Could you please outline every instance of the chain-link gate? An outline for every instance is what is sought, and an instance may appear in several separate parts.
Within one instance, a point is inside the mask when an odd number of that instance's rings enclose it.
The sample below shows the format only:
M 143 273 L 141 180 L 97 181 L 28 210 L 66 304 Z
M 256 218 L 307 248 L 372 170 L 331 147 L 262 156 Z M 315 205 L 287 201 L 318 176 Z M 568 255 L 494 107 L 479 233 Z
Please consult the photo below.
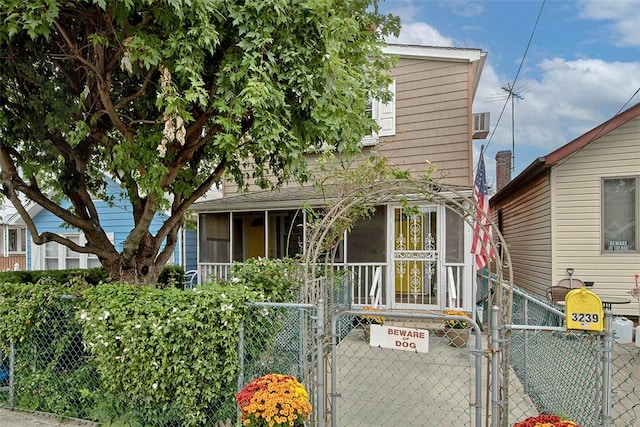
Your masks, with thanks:
M 458 215 L 463 222 L 474 228 L 475 236 L 481 232 L 475 225 L 481 223 L 490 228 L 493 236 L 483 248 L 488 259 L 491 251 L 497 259 L 491 263 L 491 270 L 495 271 L 498 282 L 512 283 L 513 277 L 507 245 L 499 231 L 486 212 L 482 211 L 466 189 L 427 179 L 416 180 L 408 179 L 388 179 L 380 180 L 376 178 L 373 182 L 361 183 L 355 188 L 345 184 L 325 210 L 319 221 L 307 227 L 306 246 L 304 261 L 305 270 L 304 302 L 316 305 L 321 299 L 327 303 L 324 326 L 328 329 L 330 323 L 332 294 L 326 286 L 333 283 L 335 245 L 367 208 L 386 204 L 393 200 L 403 200 L 417 204 L 422 203 L 437 204 Z M 486 413 L 492 412 L 492 423 L 499 419 L 501 427 L 508 411 L 509 385 L 508 367 L 503 357 L 509 350 L 502 336 L 489 336 L 492 362 L 487 365 L 489 371 L 486 384 L 487 395 L 491 393 L 492 401 L 500 403 L 486 409 Z M 499 316 L 495 318 L 493 325 L 511 324 L 511 289 L 498 286 L 488 296 L 489 305 L 500 307 Z M 332 417 L 332 411 L 340 410 L 334 406 L 328 406 L 324 419 L 317 420 L 320 426 L 328 425 L 324 422 Z M 309 383 L 309 388 L 313 391 L 327 383 L 322 373 L 316 377 L 322 384 Z M 473 423 L 481 423 L 481 416 L 476 416 Z M 443 411 L 441 407 L 439 412 L 448 412 L 449 403 Z M 481 393 L 477 393 L 474 398 L 480 399 Z M 327 366 L 327 375 L 333 371 Z M 331 398 L 331 402 L 338 397 L 334 394 Z M 502 250 L 499 250 L 497 242 L 500 242 Z M 317 402 L 324 408 L 325 402 Z M 481 345 L 475 350 L 480 353 Z M 478 404 L 476 410 L 482 411 Z M 403 419 L 402 424 L 408 423 Z
M 640 349 L 634 345 L 614 343 L 611 325 L 612 313 L 606 308 L 604 312 L 605 331 L 567 330 L 565 326 L 565 313 L 536 296 L 514 287 L 513 294 L 513 324 L 504 326 L 509 330 L 508 339 L 510 375 L 510 383 L 521 389 L 524 399 L 517 399 L 518 394 L 511 389 L 507 425 L 542 413 L 559 414 L 583 426 L 601 426 L 634 427 L 640 425 L 640 372 L 637 368 L 640 358 Z
M 330 420 L 324 425 L 358 427 L 401 425 L 406 426 L 444 425 L 482 426 L 482 340 L 479 326 L 468 318 L 469 327 L 464 329 L 447 329 L 445 319 L 454 320 L 461 318 L 433 314 L 387 312 L 341 311 L 333 317 L 331 338 L 329 375 L 331 379 L 327 391 L 330 395 L 328 410 Z

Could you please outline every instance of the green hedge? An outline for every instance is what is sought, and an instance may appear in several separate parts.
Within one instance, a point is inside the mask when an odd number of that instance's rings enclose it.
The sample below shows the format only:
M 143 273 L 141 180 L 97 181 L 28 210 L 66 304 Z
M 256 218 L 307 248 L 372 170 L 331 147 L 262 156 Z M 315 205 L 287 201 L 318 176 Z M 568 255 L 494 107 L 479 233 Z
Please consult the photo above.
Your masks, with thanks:
M 10 340 L 16 344 L 16 407 L 123 426 L 201 426 L 219 420 L 235 419 L 236 411 L 234 397 L 240 370 L 238 355 L 239 328 L 242 321 L 252 322 L 244 338 L 269 343 L 269 319 L 264 318 L 261 323 L 247 317 L 247 301 L 290 301 L 299 295 L 299 283 L 294 272 L 298 262 L 290 260 L 257 260 L 248 262 L 246 266 L 235 265 L 230 280 L 203 284 L 188 293 L 170 285 L 165 288 L 106 283 L 98 286 L 66 284 L 57 286 L 44 279 L 35 284 L 21 282 L 35 277 L 15 275 L 21 283 L 0 283 L 0 345 L 6 352 Z M 62 281 L 74 276 L 55 275 Z
M 107 272 L 102 268 L 94 268 L 90 269 L 45 270 L 25 271 L 0 271 L 0 283 L 35 283 L 45 281 L 48 283 L 71 284 L 79 284 L 86 283 L 92 285 L 96 285 L 107 280 L 108 276 Z
M 0 283 L 36 283 L 46 281 L 46 283 L 65 285 L 80 285 L 87 284 L 93 286 L 103 283 L 108 282 L 108 273 L 103 267 L 97 268 L 83 269 L 49 270 L 19 271 L 0 271 Z M 157 287 L 164 288 L 173 286 L 181 289 L 184 281 L 184 269 L 182 266 L 170 265 L 165 266 L 159 277 Z

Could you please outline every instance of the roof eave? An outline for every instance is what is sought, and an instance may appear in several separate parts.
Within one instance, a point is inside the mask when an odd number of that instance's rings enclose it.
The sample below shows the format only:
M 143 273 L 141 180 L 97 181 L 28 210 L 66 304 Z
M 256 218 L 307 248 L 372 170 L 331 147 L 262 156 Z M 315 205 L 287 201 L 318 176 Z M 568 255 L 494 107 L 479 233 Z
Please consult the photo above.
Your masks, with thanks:
M 453 61 L 462 62 L 475 62 L 483 60 L 486 56 L 486 52 L 476 48 L 462 48 L 435 46 L 426 46 L 402 44 L 387 44 L 382 49 L 383 54 L 394 55 L 404 58 L 416 58 Z
M 525 188 L 525 184 L 536 178 L 546 172 L 565 158 L 583 148 L 588 144 L 614 130 L 639 116 L 640 116 L 640 102 L 632 107 L 606 121 L 547 155 L 537 159 L 515 178 L 506 185 L 489 200 L 491 204 L 497 203 L 521 191 Z
M 522 172 L 501 189 L 500 191 L 490 198 L 490 204 L 493 205 L 519 192 L 526 187 L 526 184 L 548 171 L 553 165 L 549 164 L 546 157 L 539 157 L 533 162 Z

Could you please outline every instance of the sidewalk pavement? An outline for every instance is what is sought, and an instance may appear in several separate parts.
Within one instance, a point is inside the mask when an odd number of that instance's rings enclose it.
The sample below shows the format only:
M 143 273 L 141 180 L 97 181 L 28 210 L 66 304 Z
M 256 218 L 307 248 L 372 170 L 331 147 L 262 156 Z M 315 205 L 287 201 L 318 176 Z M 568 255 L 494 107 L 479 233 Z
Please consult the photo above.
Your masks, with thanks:
M 83 427 L 94 426 L 94 423 L 75 420 L 60 419 L 54 416 L 40 413 L 32 413 L 16 411 L 4 408 L 0 408 L 0 427 L 50 427 L 55 426 L 78 427 L 82 426 Z

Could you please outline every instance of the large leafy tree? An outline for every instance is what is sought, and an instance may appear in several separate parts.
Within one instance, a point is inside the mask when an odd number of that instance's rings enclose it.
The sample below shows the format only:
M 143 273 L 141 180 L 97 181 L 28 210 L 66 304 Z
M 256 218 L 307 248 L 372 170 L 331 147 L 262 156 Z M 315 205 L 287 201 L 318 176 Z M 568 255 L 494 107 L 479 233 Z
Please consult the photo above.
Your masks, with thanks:
M 250 179 L 265 188 L 304 177 L 304 155 L 321 146 L 333 146 L 340 151 L 352 151 L 374 123 L 362 116 L 368 96 L 385 98 L 390 62 L 381 52 L 383 36 L 399 31 L 397 18 L 380 14 L 375 0 L 0 0 L 0 159 L 2 194 L 19 210 L 36 244 L 55 241 L 81 253 L 95 253 L 112 277 L 138 283 L 152 283 L 173 252 L 179 228 L 190 205 L 226 175 L 244 187 Z M 121 185 L 123 199 L 130 203 L 135 225 L 120 249 L 113 246 L 101 224 L 94 200 L 107 197 L 106 184 L 110 178 Z M 23 200 L 34 202 L 58 217 L 64 225 L 84 232 L 87 243 L 81 246 L 59 235 L 38 230 L 27 214 Z M 160 210 L 168 215 L 158 232 L 150 233 L 150 223 Z

